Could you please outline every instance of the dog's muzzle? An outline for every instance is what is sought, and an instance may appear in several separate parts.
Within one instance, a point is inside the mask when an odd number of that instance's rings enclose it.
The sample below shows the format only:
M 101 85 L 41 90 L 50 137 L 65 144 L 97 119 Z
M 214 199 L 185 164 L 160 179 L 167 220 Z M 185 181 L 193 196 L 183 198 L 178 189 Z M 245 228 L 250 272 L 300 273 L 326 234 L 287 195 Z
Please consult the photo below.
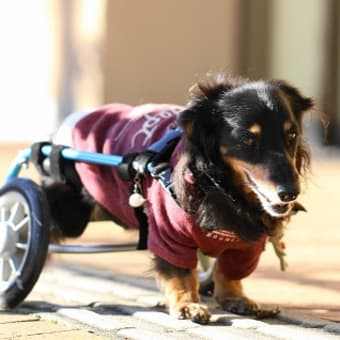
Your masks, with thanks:
M 246 178 L 249 186 L 258 198 L 264 210 L 269 214 L 274 217 L 284 217 L 290 213 L 294 205 L 294 203 L 299 193 L 293 186 L 282 186 L 280 185 L 276 187 L 276 192 L 262 187 L 256 181 L 249 173 L 250 172 L 245 172 Z

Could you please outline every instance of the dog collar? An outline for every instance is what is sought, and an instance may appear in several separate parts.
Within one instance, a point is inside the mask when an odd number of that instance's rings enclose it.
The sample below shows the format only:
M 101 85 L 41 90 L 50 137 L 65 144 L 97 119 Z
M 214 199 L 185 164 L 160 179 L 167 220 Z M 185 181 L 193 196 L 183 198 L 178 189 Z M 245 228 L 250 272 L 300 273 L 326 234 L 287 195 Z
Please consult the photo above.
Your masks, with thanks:
M 229 203 L 230 207 L 234 210 L 237 215 L 242 215 L 243 209 L 241 203 L 236 199 L 234 195 L 223 188 L 220 183 L 220 180 L 216 179 L 207 172 L 199 174 L 196 169 L 190 168 L 185 171 L 184 176 L 185 180 L 190 184 L 194 184 L 198 186 L 201 191 L 203 192 L 207 191 L 207 188 L 212 187 L 216 188 L 222 193 Z M 199 178 L 199 181 L 195 180 Z

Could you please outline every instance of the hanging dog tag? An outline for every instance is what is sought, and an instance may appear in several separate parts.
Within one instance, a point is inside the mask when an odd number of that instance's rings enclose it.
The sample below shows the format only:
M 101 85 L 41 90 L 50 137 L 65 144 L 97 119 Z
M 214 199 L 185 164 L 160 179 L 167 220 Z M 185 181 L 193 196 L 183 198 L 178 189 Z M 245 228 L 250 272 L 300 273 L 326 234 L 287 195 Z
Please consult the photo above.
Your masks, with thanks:
M 137 175 L 135 179 L 134 178 L 134 183 L 132 193 L 129 197 L 129 205 L 134 208 L 137 208 L 142 206 L 146 201 L 146 200 L 141 193 L 142 191 L 140 178 Z
M 142 206 L 146 201 L 146 200 L 140 193 L 136 192 L 135 192 L 131 194 L 129 198 L 129 205 L 134 208 L 136 208 Z

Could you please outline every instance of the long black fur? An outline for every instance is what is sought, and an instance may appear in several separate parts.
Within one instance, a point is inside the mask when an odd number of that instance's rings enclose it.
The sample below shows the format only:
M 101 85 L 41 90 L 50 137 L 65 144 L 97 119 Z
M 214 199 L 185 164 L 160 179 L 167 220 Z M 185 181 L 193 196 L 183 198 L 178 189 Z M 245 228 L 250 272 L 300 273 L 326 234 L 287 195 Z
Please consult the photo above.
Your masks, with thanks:
M 186 138 L 185 155 L 177 168 L 175 176 L 175 183 L 176 193 L 185 209 L 195 215 L 197 221 L 201 228 L 208 230 L 217 229 L 226 229 L 234 232 L 242 238 L 249 241 L 258 239 L 264 233 L 270 233 L 270 231 L 289 217 L 275 218 L 264 212 L 255 194 L 247 192 L 233 169 L 222 161 L 218 151 L 222 133 L 227 134 L 225 118 L 229 113 L 235 115 L 242 114 L 242 107 L 240 103 L 236 103 L 226 109 L 225 99 L 231 90 L 240 89 L 236 94 L 239 96 L 242 89 L 249 81 L 241 79 L 230 79 L 219 76 L 197 84 L 191 91 L 191 101 L 187 109 L 182 112 L 179 117 L 179 123 L 184 129 Z M 284 82 L 274 80 L 267 83 L 277 92 L 282 92 L 288 99 L 301 130 L 303 112 L 314 106 L 312 100 L 301 95 L 298 90 Z M 296 156 L 296 165 L 299 175 L 303 176 L 310 164 L 309 152 L 304 141 L 300 138 L 297 147 Z M 185 182 L 183 175 L 187 168 L 193 172 L 196 181 L 194 187 Z M 218 182 L 220 188 L 208 183 L 207 174 Z M 244 95 L 247 101 L 247 93 L 245 88 Z M 253 99 L 249 96 L 248 102 Z

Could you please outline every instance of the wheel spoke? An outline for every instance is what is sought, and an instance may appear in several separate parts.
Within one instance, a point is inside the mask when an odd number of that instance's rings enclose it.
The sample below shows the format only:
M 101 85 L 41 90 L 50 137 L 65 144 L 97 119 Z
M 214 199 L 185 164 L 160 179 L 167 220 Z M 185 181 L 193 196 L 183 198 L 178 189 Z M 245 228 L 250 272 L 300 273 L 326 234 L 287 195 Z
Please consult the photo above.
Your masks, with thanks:
M 22 263 L 24 257 L 25 251 L 21 249 L 17 249 L 17 252 L 11 256 L 11 260 L 12 260 L 16 269 L 16 272 L 19 269 Z
M 17 232 L 28 223 L 29 219 L 29 216 L 25 216 L 22 220 L 17 223 L 18 224 L 13 225 L 13 230 Z
M 20 221 L 25 217 L 25 213 L 23 205 L 19 202 L 16 202 L 12 208 L 11 210 L 11 214 L 9 218 L 9 223 L 16 224 Z
M 10 277 L 12 270 L 10 265 L 8 259 L 2 258 L 0 258 L 0 280 L 3 281 L 8 281 Z
M 5 207 L 1 207 L 0 216 L 0 222 L 7 222 L 9 217 L 9 212 L 7 208 Z
M 12 272 L 16 273 L 18 269 L 18 267 L 16 263 L 14 258 L 10 257 L 8 260 L 8 262 Z

